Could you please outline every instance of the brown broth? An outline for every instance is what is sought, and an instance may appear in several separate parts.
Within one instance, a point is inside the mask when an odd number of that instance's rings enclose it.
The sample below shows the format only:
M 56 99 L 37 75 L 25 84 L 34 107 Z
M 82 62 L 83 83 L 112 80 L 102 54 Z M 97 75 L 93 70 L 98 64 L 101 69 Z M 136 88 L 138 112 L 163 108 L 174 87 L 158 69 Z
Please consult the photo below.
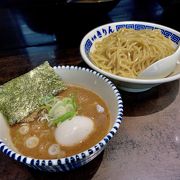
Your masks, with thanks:
M 106 134 L 109 129 L 110 125 L 110 115 L 107 107 L 104 101 L 97 95 L 93 92 L 83 88 L 75 86 L 68 86 L 68 89 L 60 93 L 59 96 L 66 97 L 71 94 L 75 95 L 78 107 L 78 115 L 83 115 L 88 117 L 92 119 L 94 123 L 94 131 L 82 142 L 78 144 L 71 147 L 60 146 L 61 152 L 57 155 L 49 155 L 48 150 L 49 146 L 53 144 L 57 144 L 54 135 L 54 127 L 49 127 L 47 122 L 42 122 L 36 121 L 25 123 L 29 125 L 29 132 L 24 135 L 19 134 L 19 129 L 23 124 L 17 124 L 11 127 L 10 128 L 10 134 L 13 142 L 18 151 L 24 155 L 40 159 L 52 159 L 70 156 L 81 152 L 89 148 L 99 142 Z M 39 139 L 39 143 L 37 147 L 30 149 L 26 147 L 25 142 L 26 139 L 32 136 L 37 136 Z M 97 103 L 104 108 L 104 112 L 99 113 L 96 108 Z

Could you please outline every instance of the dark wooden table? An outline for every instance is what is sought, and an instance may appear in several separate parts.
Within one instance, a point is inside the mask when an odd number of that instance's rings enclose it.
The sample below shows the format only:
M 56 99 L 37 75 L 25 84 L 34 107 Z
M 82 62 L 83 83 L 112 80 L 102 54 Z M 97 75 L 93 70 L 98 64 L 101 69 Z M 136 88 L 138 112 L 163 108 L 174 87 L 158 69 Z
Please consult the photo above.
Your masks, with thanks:
M 76 180 L 85 179 L 105 180 L 103 179 L 114 180 L 118 179 L 123 180 L 180 180 L 180 94 L 179 92 L 180 84 L 178 80 L 173 82 L 161 85 L 143 93 L 129 93 L 121 91 L 122 96 L 124 103 L 124 115 L 123 122 L 118 132 L 105 149 L 98 157 L 88 164 L 76 170 L 65 173 L 49 173 L 41 172 L 25 167 L 0 153 L 0 180 L 11 180 L 60 179 L 71 179 Z M 79 44 L 81 39 L 89 30 L 97 25 L 113 21 L 132 20 L 141 20 L 159 23 L 175 28 L 176 30 L 180 30 L 180 23 L 175 18 L 178 13 L 179 5 L 178 1 L 171 2 L 165 1 L 162 5 L 158 1 L 122 0 L 115 8 L 107 13 L 102 14 L 99 11 L 99 16 L 93 15 L 93 21 L 91 16 L 79 13 L 75 14 L 71 12 L 62 15 L 61 9 L 55 5 L 44 4 L 43 6 L 21 7 L 8 7 L 5 1 L 0 9 L 0 85 L 32 69 L 46 60 L 52 65 L 70 65 L 86 66 L 82 60 L 79 51 Z M 71 22 L 68 25 L 67 21 Z

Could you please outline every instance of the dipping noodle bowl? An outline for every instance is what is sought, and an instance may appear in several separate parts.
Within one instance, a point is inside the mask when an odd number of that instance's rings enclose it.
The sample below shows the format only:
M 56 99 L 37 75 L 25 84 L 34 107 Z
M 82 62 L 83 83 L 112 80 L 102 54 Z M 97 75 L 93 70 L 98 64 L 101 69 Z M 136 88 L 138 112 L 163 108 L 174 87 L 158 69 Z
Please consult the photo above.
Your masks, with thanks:
M 110 78 L 114 81 L 118 87 L 126 91 L 135 92 L 139 92 L 147 90 L 162 83 L 172 81 L 180 78 L 178 65 L 172 74 L 167 77 L 159 79 L 139 79 L 138 76 L 142 71 L 155 62 L 161 59 L 173 54 L 176 50 L 180 40 L 180 33 L 177 31 L 167 27 L 153 23 L 133 21 L 126 21 L 124 22 L 118 22 L 106 24 L 98 27 L 92 30 L 84 36 L 81 42 L 80 49 L 81 55 L 83 59 L 90 67 L 103 74 Z
M 104 148 L 107 143 L 115 134 L 121 122 L 122 112 L 122 101 L 119 93 L 115 86 L 107 79 L 101 75 L 87 69 L 83 69 L 75 67 L 61 67 L 51 68 L 49 64 L 46 62 L 27 73 L 8 82 L 1 86 L 0 97 L 0 111 L 3 116 L 0 115 L 1 128 L 0 131 L 0 147 L 1 151 L 14 159 L 34 168 L 47 171 L 65 171 L 74 169 L 87 163 L 96 157 Z M 101 89 L 105 89 L 103 93 Z

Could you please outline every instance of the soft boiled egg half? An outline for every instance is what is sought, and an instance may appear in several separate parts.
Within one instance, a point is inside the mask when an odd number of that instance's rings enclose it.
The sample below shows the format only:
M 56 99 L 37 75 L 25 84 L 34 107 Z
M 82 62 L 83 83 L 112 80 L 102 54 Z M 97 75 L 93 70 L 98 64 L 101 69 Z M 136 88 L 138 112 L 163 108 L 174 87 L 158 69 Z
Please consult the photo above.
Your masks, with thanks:
M 89 118 L 85 116 L 76 116 L 71 119 L 72 120 L 67 120 L 62 123 L 59 125 L 58 126 L 55 131 L 55 136 L 56 140 L 60 145 L 65 146 L 72 146 L 80 143 L 84 140 L 92 133 L 94 128 L 94 124 L 92 120 Z

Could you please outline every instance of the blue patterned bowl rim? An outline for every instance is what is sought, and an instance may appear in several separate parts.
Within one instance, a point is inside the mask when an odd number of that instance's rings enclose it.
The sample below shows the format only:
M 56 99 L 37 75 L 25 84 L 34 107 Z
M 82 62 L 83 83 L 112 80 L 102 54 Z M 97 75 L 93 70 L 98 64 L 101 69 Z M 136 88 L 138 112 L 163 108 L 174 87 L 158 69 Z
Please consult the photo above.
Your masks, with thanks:
M 175 75 L 164 78 L 158 79 L 149 79 L 143 80 L 145 79 L 140 79 L 128 78 L 115 75 L 107 72 L 99 68 L 91 62 L 91 61 L 88 55 L 94 42 L 98 39 L 100 39 L 103 37 L 107 36 L 112 33 L 115 32 L 121 28 L 127 28 L 139 30 L 144 29 L 160 29 L 162 33 L 165 37 L 169 37 L 174 43 L 178 45 L 180 41 L 180 32 L 177 31 L 171 28 L 167 27 L 166 26 L 154 23 L 139 21 L 123 21 L 119 22 L 115 22 L 102 25 L 93 29 L 86 34 L 83 38 L 80 45 L 80 52 L 83 59 L 91 68 L 112 79 L 119 81 L 131 83 L 142 84 L 158 84 L 172 81 L 180 78 L 180 73 L 179 73 Z
M 13 159 L 28 165 L 34 165 L 38 164 L 40 166 L 55 166 L 59 164 L 63 165 L 68 163 L 81 161 L 82 163 L 83 159 L 87 162 L 88 157 L 90 158 L 94 155 L 100 150 L 104 148 L 105 146 L 109 141 L 115 134 L 119 128 L 122 120 L 123 112 L 123 104 L 121 96 L 118 90 L 112 82 L 107 78 L 101 74 L 93 70 L 86 68 L 75 66 L 55 66 L 52 68 L 57 69 L 61 69 L 83 71 L 94 74 L 97 78 L 100 78 L 104 80 L 108 86 L 110 86 L 117 99 L 118 105 L 118 113 L 115 121 L 112 128 L 111 129 L 105 137 L 98 143 L 92 147 L 78 154 L 71 156 L 59 159 L 45 160 L 47 159 L 37 159 L 25 156 L 18 153 L 17 153 L 11 149 L 0 139 L 0 151 L 1 151 L 8 156 Z M 84 159 L 86 156 L 86 160 Z

